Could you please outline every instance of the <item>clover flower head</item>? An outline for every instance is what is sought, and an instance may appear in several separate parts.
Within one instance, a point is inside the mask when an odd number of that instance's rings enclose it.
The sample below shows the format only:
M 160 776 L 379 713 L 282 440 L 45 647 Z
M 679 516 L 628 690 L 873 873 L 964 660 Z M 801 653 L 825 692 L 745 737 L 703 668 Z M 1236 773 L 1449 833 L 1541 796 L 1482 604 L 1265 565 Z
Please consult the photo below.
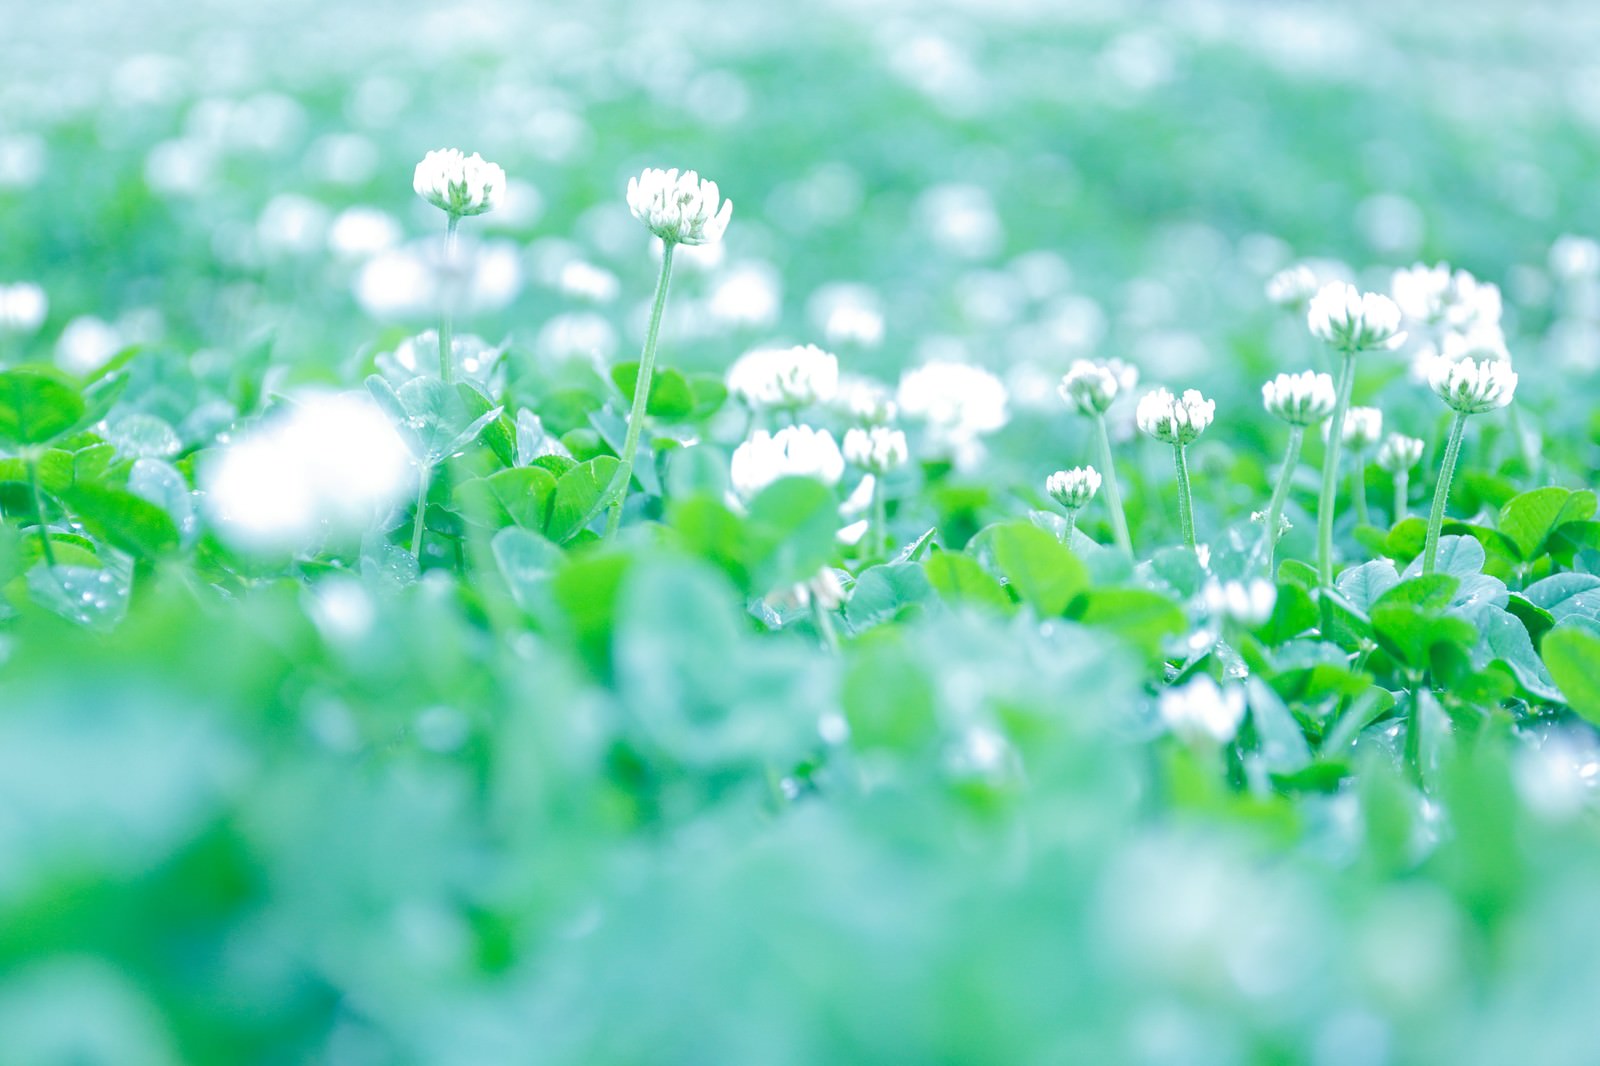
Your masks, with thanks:
M 700 178 L 697 172 L 650 168 L 630 180 L 627 189 L 627 201 L 631 211 L 656 236 L 669 243 L 692 245 L 714 244 L 721 239 L 731 218 L 732 202 L 722 200 L 716 182 Z
M 414 170 L 413 189 L 422 199 L 453 216 L 462 217 L 482 214 L 498 207 L 504 196 L 507 176 L 499 165 L 485 160 L 476 152 L 467 157 L 457 148 L 429 151 Z
M 1444 326 L 1455 329 L 1463 329 L 1481 324 L 1498 325 L 1502 312 L 1502 300 L 1498 286 L 1479 281 L 1466 270 L 1452 270 L 1449 264 L 1441 262 L 1431 267 L 1421 263 L 1395 272 L 1391 284 L 1393 299 L 1407 319 L 1429 326 Z
M 1046 483 L 1047 493 L 1064 508 L 1073 512 L 1080 510 L 1096 495 L 1102 484 L 1102 477 L 1093 466 L 1085 466 L 1055 472 L 1048 477 Z
M 999 429 L 1008 421 L 1008 394 L 1001 380 L 986 370 L 966 363 L 935 360 L 907 371 L 902 375 L 896 397 L 899 407 L 906 415 L 926 422 L 931 432 L 941 443 L 958 446 L 974 442 L 978 437 Z
M 875 474 L 881 475 L 905 465 L 910 458 L 905 432 L 886 426 L 879 425 L 868 428 L 851 428 L 845 434 L 842 451 L 846 460 L 856 466 Z
M 1122 388 L 1116 369 L 1107 363 L 1078 359 L 1073 362 L 1059 384 L 1058 392 L 1067 403 L 1080 413 L 1091 416 L 1102 414 L 1109 408 Z
M 759 430 L 736 448 L 731 461 L 730 478 L 734 493 L 747 501 L 772 483 L 784 477 L 810 477 L 831 486 L 837 484 L 843 474 L 845 460 L 829 431 L 798 425 L 784 428 L 774 434 Z
M 785 348 L 769 348 L 753 350 L 740 357 L 729 369 L 726 380 L 729 391 L 753 408 L 791 409 L 832 401 L 838 392 L 839 382 L 838 360 L 835 356 L 813 345 Z
M 1401 328 L 1401 311 L 1393 300 L 1379 293 L 1362 293 L 1346 282 L 1333 282 L 1321 288 L 1311 300 L 1307 314 L 1308 328 L 1312 334 L 1340 351 L 1353 352 L 1382 349 L 1391 350 L 1400 346 L 1407 336 Z
M 1244 581 L 1220 581 L 1213 579 L 1207 582 L 1202 594 L 1207 611 L 1214 617 L 1224 617 L 1247 626 L 1261 626 L 1270 619 L 1276 602 L 1277 589 L 1272 581 L 1259 577 Z
M 1165 388 L 1157 388 L 1140 399 L 1136 412 L 1136 421 L 1140 430 L 1157 440 L 1176 445 L 1186 444 L 1197 438 L 1214 420 L 1215 402 L 1207 399 L 1197 390 L 1188 389 L 1178 398 Z
M 1399 474 L 1410 470 L 1419 463 L 1424 449 L 1424 441 L 1396 432 L 1392 432 L 1385 437 L 1376 454 L 1376 464 L 1383 470 L 1391 474 Z
M 1244 690 L 1235 685 L 1222 688 L 1208 675 L 1200 675 L 1182 687 L 1165 689 L 1158 698 L 1158 714 L 1171 731 L 1185 740 L 1224 744 L 1233 739 L 1243 719 L 1246 707 Z
M 1377 444 L 1382 437 L 1383 427 L 1383 416 L 1380 409 L 1372 407 L 1352 407 L 1346 412 L 1341 438 L 1344 446 L 1356 452 L 1363 452 Z
M 838 389 L 832 405 L 858 422 L 870 425 L 886 424 L 894 421 L 898 415 L 898 406 L 895 400 L 893 390 L 883 382 L 866 376 L 845 374 L 840 376 Z
M 1305 371 L 1294 374 L 1280 374 L 1262 386 L 1263 405 L 1269 413 L 1291 425 L 1304 426 L 1318 424 L 1330 416 L 1336 404 L 1335 386 L 1330 374 Z
M 1508 362 L 1493 359 L 1479 360 L 1469 357 L 1453 360 L 1441 356 L 1435 359 L 1428 372 L 1428 383 L 1435 393 L 1452 409 L 1463 414 L 1478 414 L 1503 407 L 1511 403 L 1518 381 L 1518 376 Z
M 1272 275 L 1265 284 L 1265 295 L 1272 304 L 1289 309 L 1303 308 L 1317 291 L 1318 285 L 1315 273 L 1306 264 L 1296 264 Z
M 45 320 L 48 309 L 48 298 L 42 288 L 30 282 L 19 282 L 9 285 L 0 284 L 0 332 L 11 332 L 21 334 L 30 334 L 38 330 Z

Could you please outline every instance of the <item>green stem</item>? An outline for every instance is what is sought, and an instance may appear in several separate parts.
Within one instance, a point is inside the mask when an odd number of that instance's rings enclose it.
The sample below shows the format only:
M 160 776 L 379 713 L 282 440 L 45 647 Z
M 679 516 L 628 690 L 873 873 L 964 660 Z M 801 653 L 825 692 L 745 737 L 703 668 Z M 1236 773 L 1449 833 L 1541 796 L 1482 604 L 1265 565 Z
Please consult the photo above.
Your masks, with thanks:
M 1100 450 L 1101 470 L 1106 498 L 1111 517 L 1114 538 L 1119 548 L 1131 556 L 1132 552 L 1131 540 L 1119 488 L 1105 415 L 1101 413 L 1095 416 Z
M 1394 474 L 1394 498 L 1393 519 L 1391 525 L 1397 524 L 1407 516 L 1409 489 L 1409 471 L 1400 471 Z
M 1458 412 L 1452 425 L 1433 500 L 1426 535 L 1423 562 L 1423 575 L 1434 573 L 1441 529 L 1455 466 L 1457 462 L 1468 415 L 1463 412 Z
M 1318 571 L 1320 586 L 1327 589 L 1333 588 L 1333 563 L 1332 550 L 1334 513 L 1340 453 L 1344 424 L 1350 404 L 1354 381 L 1355 354 L 1349 351 L 1343 352 L 1336 396 L 1336 404 L 1329 423 L 1328 441 L 1324 458 L 1322 482 L 1318 506 Z
M 57 565 L 46 523 L 42 491 L 40 485 L 37 456 L 29 452 L 25 458 L 29 481 L 30 491 L 41 551 L 48 568 L 52 569 Z
M 1066 508 L 1065 513 L 1065 524 L 1061 542 L 1070 547 L 1073 539 L 1073 535 L 1075 531 L 1078 511 L 1074 508 Z
M 1272 576 L 1275 547 L 1280 536 L 1281 518 L 1293 475 L 1298 466 L 1304 435 L 1304 427 L 1300 425 L 1291 425 L 1284 463 L 1269 503 L 1263 536 L 1265 549 L 1266 570 L 1268 577 Z
M 874 480 L 874 487 L 872 499 L 872 518 L 869 533 L 886 556 L 892 551 L 893 542 L 888 529 L 886 501 L 883 490 L 882 475 L 877 475 Z
M 1173 447 L 1175 467 L 1178 485 L 1180 521 L 1185 542 L 1191 550 L 1196 548 L 1192 495 L 1186 457 L 1185 445 L 1176 443 Z
M 839 647 L 839 640 L 828 610 L 823 607 L 819 599 L 813 591 L 810 595 L 810 604 L 813 620 L 824 647 L 831 651 L 837 651 Z
M 669 286 L 675 241 L 664 241 L 662 260 L 634 391 L 620 465 L 608 491 L 611 500 L 605 535 L 608 540 L 614 535 L 620 523 L 623 504 L 631 481 L 633 464 L 644 419 L 653 372 L 658 338 Z
M 448 219 L 442 272 L 445 280 L 441 302 L 441 318 L 439 332 L 439 351 L 441 379 L 447 384 L 452 383 L 454 377 L 452 323 L 453 304 L 455 295 L 454 253 L 460 216 L 450 212 Z
M 1355 506 L 1356 520 L 1359 525 L 1370 525 L 1370 517 L 1366 498 L 1364 474 L 1365 468 L 1364 452 L 1354 451 L 1352 457 L 1354 461 L 1351 476 L 1351 494 Z
M 419 474 L 419 487 L 417 495 L 411 543 L 411 552 L 420 564 L 425 527 L 425 517 L 427 497 L 430 482 L 431 468 L 423 466 Z

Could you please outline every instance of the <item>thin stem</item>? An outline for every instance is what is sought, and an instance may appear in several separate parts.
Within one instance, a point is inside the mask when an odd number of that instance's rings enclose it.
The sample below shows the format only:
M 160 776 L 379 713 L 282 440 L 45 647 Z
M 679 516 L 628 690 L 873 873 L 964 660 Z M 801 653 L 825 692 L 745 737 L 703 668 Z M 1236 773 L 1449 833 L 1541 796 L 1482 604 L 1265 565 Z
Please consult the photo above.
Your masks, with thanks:
M 1114 538 L 1119 548 L 1131 556 L 1132 552 L 1131 540 L 1118 483 L 1105 415 L 1101 413 L 1095 416 L 1100 449 L 1101 470 L 1106 499 L 1111 518 Z
M 447 384 L 453 383 L 454 372 L 452 326 L 453 305 L 455 296 L 454 255 L 460 216 L 450 212 L 448 219 L 443 262 L 443 272 L 445 280 L 441 302 L 441 318 L 439 332 L 439 351 L 441 379 Z
M 652 309 L 640 361 L 620 464 L 608 493 L 611 499 L 605 534 L 606 539 L 612 538 L 620 524 L 622 509 L 632 477 L 633 464 L 644 419 L 653 372 L 658 338 L 669 286 L 675 242 L 665 241 Z
M 1294 472 L 1297 468 L 1304 438 L 1304 427 L 1300 425 L 1291 425 L 1284 463 L 1269 503 L 1263 535 L 1267 575 L 1271 577 L 1276 543 L 1280 538 L 1281 518 Z
M 1364 453 L 1356 451 L 1352 453 L 1353 467 L 1351 474 L 1351 495 L 1355 506 L 1356 520 L 1359 525 L 1370 525 L 1370 518 L 1366 496 L 1364 475 L 1365 469 Z
M 42 491 L 40 485 L 37 456 L 31 452 L 26 454 L 25 459 L 36 526 L 42 554 L 48 568 L 52 569 L 57 565 L 46 523 Z
M 1174 460 L 1179 492 L 1179 507 L 1180 521 L 1185 542 L 1190 549 L 1196 548 L 1192 495 L 1186 457 L 1185 445 L 1176 443 L 1173 447 Z
M 1403 470 L 1394 473 L 1394 501 L 1392 525 L 1397 524 L 1407 516 L 1409 491 L 1409 471 Z
M 1320 587 L 1331 589 L 1333 585 L 1333 562 L 1332 551 L 1334 512 L 1340 454 L 1344 423 L 1350 404 L 1354 381 L 1355 354 L 1347 351 L 1343 353 L 1334 411 L 1328 424 L 1328 442 L 1324 458 L 1322 482 L 1318 507 L 1318 570 Z
M 1427 528 L 1423 561 L 1423 575 L 1432 574 L 1435 568 L 1441 529 L 1455 466 L 1457 462 L 1468 415 L 1463 412 L 1458 412 L 1452 425 L 1433 500 Z
M 872 499 L 872 516 L 869 534 L 887 557 L 893 547 L 893 542 L 888 529 L 886 501 L 884 494 L 881 475 L 875 477 Z
M 425 519 L 427 496 L 430 483 L 431 468 L 423 465 L 419 472 L 419 486 L 417 495 L 411 542 L 411 552 L 420 564 L 425 527 Z
M 1078 510 L 1070 507 L 1065 509 L 1065 522 L 1062 537 L 1062 543 L 1070 547 L 1076 527 Z

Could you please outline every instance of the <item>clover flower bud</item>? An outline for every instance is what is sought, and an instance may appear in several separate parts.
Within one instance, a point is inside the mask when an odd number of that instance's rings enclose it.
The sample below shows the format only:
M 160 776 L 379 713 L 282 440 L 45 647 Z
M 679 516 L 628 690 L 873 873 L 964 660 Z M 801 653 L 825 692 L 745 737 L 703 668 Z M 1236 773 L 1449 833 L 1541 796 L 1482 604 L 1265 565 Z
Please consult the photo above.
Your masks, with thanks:
M 1380 469 L 1391 474 L 1400 474 L 1408 471 L 1419 463 L 1424 449 L 1424 441 L 1398 433 L 1390 433 L 1385 437 L 1376 454 L 1376 462 Z
M 1363 452 L 1377 444 L 1382 436 L 1383 426 L 1383 416 L 1381 410 L 1373 407 L 1352 407 L 1347 411 L 1342 431 L 1342 441 L 1345 446 L 1356 452 Z
M 751 407 L 790 409 L 832 401 L 838 392 L 839 384 L 838 360 L 835 356 L 812 344 L 782 349 L 756 349 L 740 357 L 729 369 L 726 380 L 729 391 Z
M 506 185 L 506 174 L 499 165 L 486 161 L 477 153 L 467 156 L 457 149 L 443 149 L 428 152 L 415 169 L 413 187 L 416 193 L 427 202 L 455 217 L 479 215 L 495 209 L 503 199 Z
M 1122 387 L 1116 370 L 1108 364 L 1082 359 L 1073 362 L 1059 384 L 1058 391 L 1062 398 L 1080 413 L 1091 417 L 1107 411 Z
M 1401 330 L 1401 311 L 1393 300 L 1379 293 L 1360 293 L 1354 286 L 1344 282 L 1333 282 L 1320 289 L 1310 302 L 1307 314 L 1308 328 L 1312 334 L 1339 350 L 1347 352 L 1397 348 L 1404 342 L 1406 334 Z
M 1215 402 L 1204 398 L 1198 390 L 1188 389 L 1178 398 L 1165 388 L 1157 388 L 1140 399 L 1136 412 L 1136 422 L 1141 431 L 1158 440 L 1175 445 L 1187 444 L 1197 438 L 1214 420 Z
M 1094 497 L 1102 485 L 1102 476 L 1091 465 L 1056 472 L 1047 477 L 1046 491 L 1055 501 L 1068 510 L 1074 512 L 1083 509 Z
M 1201 675 L 1180 688 L 1167 688 L 1158 697 L 1158 714 L 1172 732 L 1189 742 L 1202 741 L 1221 744 L 1231 741 L 1243 719 L 1246 707 L 1244 690 L 1234 684 L 1222 689 L 1209 675 Z
M 9 285 L 0 285 L 0 332 L 12 332 L 20 334 L 30 334 L 38 330 L 45 320 L 48 309 L 48 300 L 43 289 L 31 282 L 20 282 Z
M 1212 578 L 1203 589 L 1203 598 L 1207 611 L 1214 617 L 1225 617 L 1246 626 L 1261 626 L 1270 619 L 1276 602 L 1277 587 L 1269 580 L 1257 577 L 1247 581 L 1232 581 L 1222 582 Z
M 1275 305 L 1290 309 L 1298 309 L 1305 306 L 1318 289 L 1317 279 L 1313 271 L 1305 264 L 1298 264 L 1277 272 L 1265 284 L 1265 297 Z
M 885 426 L 873 426 L 867 429 L 851 428 L 846 432 L 843 442 L 843 455 L 847 461 L 874 474 L 881 475 L 905 465 L 909 458 L 909 451 L 906 437 L 902 431 Z
M 1511 402 L 1518 382 L 1518 376 L 1508 362 L 1493 359 L 1477 360 L 1469 357 L 1453 360 L 1440 356 L 1429 368 L 1428 381 L 1431 388 L 1449 407 L 1462 414 L 1477 414 L 1506 406 Z
M 730 478 L 734 492 L 746 501 L 782 477 L 812 477 L 830 486 L 837 484 L 843 474 L 844 459 L 834 439 L 827 430 L 817 430 L 804 425 L 787 427 L 774 434 L 759 430 L 736 449 L 731 460 Z
M 1262 386 L 1263 403 L 1266 410 L 1290 425 L 1307 426 L 1320 423 L 1330 416 L 1336 404 L 1335 386 L 1330 374 L 1305 371 L 1297 374 L 1280 374 Z
M 665 242 L 688 245 L 713 244 L 721 239 L 731 218 L 732 202 L 722 200 L 716 183 L 699 177 L 698 172 L 649 168 L 637 177 L 629 179 L 627 201 L 633 215 L 645 224 L 650 231 Z

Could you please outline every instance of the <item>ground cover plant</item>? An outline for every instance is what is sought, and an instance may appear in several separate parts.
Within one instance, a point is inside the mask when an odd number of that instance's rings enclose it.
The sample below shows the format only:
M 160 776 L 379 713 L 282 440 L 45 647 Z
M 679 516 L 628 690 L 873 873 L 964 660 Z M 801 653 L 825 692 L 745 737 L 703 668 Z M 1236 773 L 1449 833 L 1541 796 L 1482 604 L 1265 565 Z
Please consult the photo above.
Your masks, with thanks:
M 1600 845 L 1595 814 L 1600 718 L 1600 258 L 1593 45 L 1600 23 L 1582 4 L 1420 16 L 1369 5 L 830 5 L 814 11 L 504 5 L 364 7 L 286 3 L 42 9 L 0 43 L 0 417 L 0 1063 L 1481 1063 L 1590 1061 L 1600 969 Z

